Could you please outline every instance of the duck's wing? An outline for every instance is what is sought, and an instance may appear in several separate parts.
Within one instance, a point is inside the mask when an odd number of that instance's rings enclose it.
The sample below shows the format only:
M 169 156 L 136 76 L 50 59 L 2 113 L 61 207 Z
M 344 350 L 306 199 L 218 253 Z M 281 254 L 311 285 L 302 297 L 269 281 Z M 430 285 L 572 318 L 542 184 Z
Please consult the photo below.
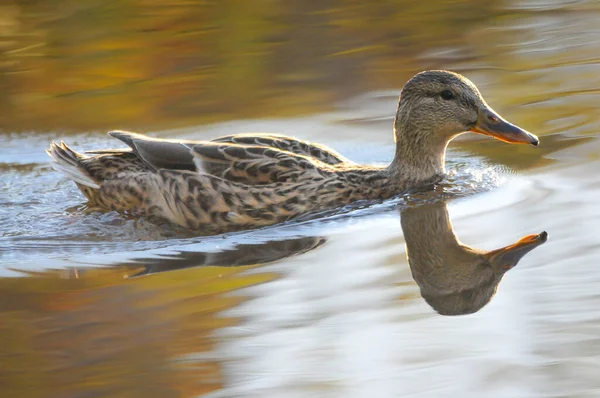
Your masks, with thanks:
M 318 178 L 322 176 L 322 172 L 330 166 L 312 158 L 267 146 L 247 145 L 223 142 L 204 142 L 190 147 L 193 156 L 197 172 L 214 175 L 221 178 L 250 185 L 257 185 L 281 182 L 296 182 L 301 179 Z
M 283 135 L 263 133 L 243 133 L 224 136 L 211 140 L 215 142 L 232 143 L 246 145 L 268 147 L 285 151 L 315 159 L 326 164 L 334 165 L 342 163 L 353 163 L 351 161 L 332 149 L 322 145 Z
M 123 131 L 112 131 L 107 134 L 118 139 L 130 147 L 134 154 L 138 156 L 143 163 L 152 170 L 156 171 L 160 169 L 183 170 L 195 171 L 195 167 L 193 157 L 190 152 L 190 146 L 196 144 L 196 142 L 183 140 L 170 140 L 158 139 L 135 133 Z
M 260 135 L 246 136 L 241 135 L 222 137 L 216 141 L 164 140 L 124 131 L 113 131 L 108 134 L 127 144 L 135 155 L 150 169 L 156 171 L 162 169 L 195 171 L 250 185 L 292 181 L 317 175 L 317 168 L 328 166 L 316 158 L 280 149 L 276 145 L 283 146 L 283 136 L 272 136 Z M 258 141 L 261 145 L 228 142 L 234 139 L 248 143 Z M 302 142 L 294 139 L 293 148 L 309 148 L 301 146 Z
M 207 141 L 178 140 L 158 139 L 135 133 L 123 131 L 112 131 L 108 134 L 122 141 L 151 168 L 155 170 L 163 169 L 194 170 L 193 158 L 189 151 L 190 146 L 203 145 Z M 352 162 L 332 149 L 322 145 L 283 135 L 256 133 L 245 133 L 223 136 L 215 139 L 210 142 L 227 143 L 276 149 L 314 159 L 325 164 L 334 165 Z M 213 173 L 212 169 L 203 171 Z M 218 174 L 220 169 L 213 171 Z

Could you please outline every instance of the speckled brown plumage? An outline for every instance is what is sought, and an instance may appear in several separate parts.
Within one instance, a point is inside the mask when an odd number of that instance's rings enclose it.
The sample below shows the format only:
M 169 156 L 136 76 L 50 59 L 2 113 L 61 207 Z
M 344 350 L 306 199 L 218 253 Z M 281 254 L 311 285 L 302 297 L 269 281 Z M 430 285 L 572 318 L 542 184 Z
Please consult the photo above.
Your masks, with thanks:
M 404 191 L 439 179 L 444 171 L 444 155 L 447 144 L 454 136 L 471 129 L 505 139 L 493 128 L 510 126 L 510 140 L 518 132 L 520 142 L 533 142 L 533 136 L 504 121 L 487 106 L 474 85 L 462 76 L 444 71 L 429 71 L 416 75 L 403 89 L 394 126 L 397 147 L 395 159 L 388 167 L 357 165 L 328 147 L 281 135 L 267 134 L 243 134 L 224 136 L 211 141 L 161 140 L 134 133 L 116 131 L 108 133 L 128 145 L 128 149 L 101 150 L 80 154 L 65 145 L 52 144 L 48 152 L 55 168 L 74 180 L 91 203 L 103 208 L 165 219 L 185 227 L 207 233 L 214 233 L 270 225 L 291 219 L 307 213 L 338 207 L 360 200 L 386 199 Z M 500 119 L 492 123 L 490 114 Z M 453 93 L 451 99 L 446 98 L 449 91 Z
M 278 149 L 300 155 L 304 155 L 327 164 L 334 165 L 342 163 L 354 163 L 332 149 L 319 144 L 309 142 L 295 138 L 276 134 L 245 134 L 237 134 L 221 137 L 213 140 L 213 142 L 220 142 L 272 148 Z

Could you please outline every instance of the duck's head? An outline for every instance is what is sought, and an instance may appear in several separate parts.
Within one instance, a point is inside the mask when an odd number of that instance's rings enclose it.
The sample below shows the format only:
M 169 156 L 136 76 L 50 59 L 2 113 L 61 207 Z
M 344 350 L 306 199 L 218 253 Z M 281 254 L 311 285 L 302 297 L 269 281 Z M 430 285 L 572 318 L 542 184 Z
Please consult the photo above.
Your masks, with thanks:
M 424 142 L 435 142 L 446 143 L 457 135 L 466 132 L 472 132 L 491 136 L 505 142 L 527 144 L 536 146 L 540 143 L 536 136 L 517 126 L 505 120 L 486 103 L 476 86 L 467 78 L 456 73 L 440 70 L 420 72 L 409 80 L 401 92 L 395 123 L 396 141 L 405 140 L 407 135 L 416 134 L 412 139 Z

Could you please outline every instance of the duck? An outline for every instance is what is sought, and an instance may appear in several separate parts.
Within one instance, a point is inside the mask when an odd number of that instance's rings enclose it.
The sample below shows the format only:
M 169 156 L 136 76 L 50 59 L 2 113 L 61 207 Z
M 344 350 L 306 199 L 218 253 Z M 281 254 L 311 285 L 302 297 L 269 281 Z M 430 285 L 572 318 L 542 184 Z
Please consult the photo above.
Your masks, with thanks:
M 528 235 L 509 245 L 489 251 L 472 247 L 461 242 L 455 234 L 448 212 L 445 199 L 436 202 L 407 207 L 400 210 L 400 219 L 406 247 L 406 255 L 412 275 L 419 288 L 422 297 L 438 314 L 448 316 L 472 314 L 480 310 L 489 303 L 496 294 L 498 286 L 507 272 L 515 267 L 524 256 L 547 241 L 549 235 L 546 231 L 536 234 Z
M 475 84 L 460 74 L 443 70 L 422 71 L 412 77 L 401 90 L 393 126 L 396 149 L 392 162 L 386 166 L 356 164 L 327 146 L 279 134 L 255 133 L 233 134 L 205 141 L 159 139 L 136 133 L 118 130 L 107 133 L 127 145 L 126 149 L 105 149 L 79 153 L 65 144 L 53 142 L 48 150 L 53 168 L 73 180 L 93 208 L 164 220 L 203 234 L 217 234 L 231 231 L 263 227 L 291 220 L 303 215 L 340 207 L 359 201 L 385 200 L 401 193 L 439 181 L 444 175 L 445 152 L 449 142 L 458 135 L 469 132 L 490 136 L 505 142 L 539 146 L 538 137 L 504 119 L 486 103 Z

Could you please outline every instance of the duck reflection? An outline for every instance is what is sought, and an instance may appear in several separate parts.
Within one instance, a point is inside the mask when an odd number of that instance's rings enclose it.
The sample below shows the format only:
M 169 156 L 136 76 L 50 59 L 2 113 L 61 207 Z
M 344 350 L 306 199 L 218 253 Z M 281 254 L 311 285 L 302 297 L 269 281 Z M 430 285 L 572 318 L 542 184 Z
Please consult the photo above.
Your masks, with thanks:
M 238 244 L 231 248 L 217 252 L 197 251 L 181 251 L 175 254 L 167 255 L 161 255 L 156 257 L 135 259 L 127 266 L 142 267 L 141 271 L 129 276 L 129 278 L 195 267 L 206 266 L 236 267 L 270 263 L 311 251 L 321 246 L 327 240 L 322 237 L 305 236 L 279 240 L 271 240 L 260 242 Z
M 528 235 L 511 245 L 488 252 L 471 247 L 460 242 L 454 233 L 445 202 L 439 202 L 401 210 L 401 223 L 406 243 L 407 256 L 413 277 L 420 288 L 421 295 L 434 310 L 443 315 L 461 315 L 475 313 L 485 306 L 493 297 L 504 274 L 515 266 L 523 256 L 547 240 L 546 231 L 536 235 Z

